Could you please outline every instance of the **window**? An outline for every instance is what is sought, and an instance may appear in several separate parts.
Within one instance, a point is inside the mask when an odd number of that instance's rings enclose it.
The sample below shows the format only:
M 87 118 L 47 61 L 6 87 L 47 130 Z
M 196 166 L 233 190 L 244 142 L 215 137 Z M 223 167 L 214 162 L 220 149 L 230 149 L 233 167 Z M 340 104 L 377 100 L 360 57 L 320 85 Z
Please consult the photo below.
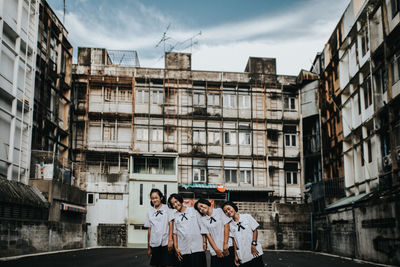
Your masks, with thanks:
M 144 173 L 148 172 L 146 170 L 146 159 L 144 158 L 135 158 L 134 161 L 134 173 Z
M 385 93 L 387 90 L 387 82 L 386 71 L 385 71 L 381 68 L 379 69 L 378 69 L 374 75 L 375 83 L 375 87 L 377 92 L 380 93 Z
M 168 192 L 167 189 L 167 184 L 164 184 L 164 193 L 163 191 L 164 197 L 166 197 Z
M 234 131 L 227 131 L 225 132 L 224 133 L 224 143 L 227 145 L 236 145 L 237 141 L 236 143 L 236 132 Z
M 218 131 L 209 131 L 208 134 L 208 144 L 210 144 L 219 145 L 220 143 L 220 132 Z
M 392 18 L 394 18 L 396 16 L 400 9 L 400 0 L 391 0 L 391 6 L 392 14 Z
M 296 134 L 285 134 L 285 146 L 288 147 L 296 147 L 296 138 L 297 138 Z
M 297 176 L 297 172 L 287 171 L 286 174 L 286 180 L 287 184 L 296 184 L 298 183 Z
M 369 50 L 369 39 L 368 26 L 366 26 L 362 29 L 361 34 L 361 38 L 362 52 L 362 56 L 366 56 L 365 55 Z
M 163 102 L 163 91 L 161 90 L 152 90 L 151 92 L 152 104 L 162 104 Z
M 87 200 L 87 204 L 94 204 L 94 194 L 90 193 L 89 192 Z
M 362 141 L 360 146 L 361 148 L 361 158 L 360 156 L 361 162 L 361 166 L 364 166 L 364 146 Z
M 236 108 L 236 95 L 232 94 L 224 94 L 223 97 L 223 107 L 228 108 Z
M 198 144 L 205 144 L 206 142 L 206 132 L 204 131 L 197 130 L 193 130 L 193 143 Z
M 162 141 L 163 139 L 163 130 L 160 128 L 153 128 L 151 131 L 151 141 Z
M 295 97 L 285 97 L 284 100 L 284 109 L 289 110 L 296 110 L 296 101 Z
M 194 168 L 193 171 L 193 182 L 206 182 L 206 169 L 204 168 Z
M 157 158 L 147 158 L 147 173 L 150 174 L 159 174 L 160 172 L 159 163 L 159 159 Z
M 135 173 L 146 174 L 158 174 L 171 175 L 175 174 L 175 170 L 176 166 L 174 158 L 167 158 L 139 157 L 135 157 L 133 161 L 134 166 L 133 167 L 133 172 Z
M 143 184 L 140 184 L 140 187 L 139 192 L 140 190 L 139 195 L 140 193 L 139 205 L 143 205 Z
M 239 144 L 242 145 L 250 145 L 251 143 L 251 133 L 248 131 L 240 131 L 239 134 Z
M 219 94 L 208 94 L 207 99 L 208 97 L 207 101 L 208 99 L 208 105 L 211 106 L 220 106 L 220 98 Z
M 367 109 L 372 103 L 372 94 L 371 81 L 369 76 L 364 83 L 363 87 L 364 91 L 364 99 L 365 109 Z
M 149 99 L 148 90 L 143 89 L 139 89 L 138 91 L 137 89 L 136 96 L 136 103 L 141 104 L 148 103 L 149 101 Z
M 225 182 L 228 183 L 237 183 L 237 170 L 231 169 L 225 169 L 224 173 L 225 175 Z
M 368 162 L 371 163 L 372 161 L 372 147 L 371 140 L 370 138 L 367 142 L 368 150 Z
M 146 128 L 136 128 L 136 140 L 139 141 L 147 141 L 148 139 L 148 129 Z
M 252 182 L 252 174 L 251 170 L 240 170 L 240 182 L 246 184 L 251 184 Z
M 109 88 L 105 88 L 104 93 L 104 100 L 109 101 L 110 101 L 114 100 L 115 92 L 115 91 Z
M 394 85 L 400 78 L 400 51 L 398 51 L 393 57 L 391 61 L 392 77 L 392 85 Z
M 132 91 L 128 90 L 119 90 L 118 93 L 118 101 L 123 102 L 130 102 L 132 101 L 131 96 L 132 98 Z
M 239 97 L 239 107 L 245 109 L 249 109 L 251 105 L 250 96 L 251 95 L 244 95 L 240 94 Z
M 123 199 L 123 195 L 122 194 L 114 193 L 100 193 L 99 195 L 99 199 L 116 200 L 121 200 Z
M 115 131 L 116 130 L 114 126 L 112 126 L 106 125 L 108 126 L 103 126 L 103 141 L 112 141 L 116 140 L 116 136 Z
M 161 160 L 161 171 L 162 173 L 167 175 L 171 175 L 175 174 L 175 160 L 172 158 L 164 158 L 162 159 Z
M 195 92 L 193 95 L 193 105 L 196 106 L 204 106 L 205 104 L 205 97 L 204 93 L 199 92 Z
M 361 93 L 359 89 L 358 90 L 357 94 L 358 98 L 358 114 L 361 114 Z

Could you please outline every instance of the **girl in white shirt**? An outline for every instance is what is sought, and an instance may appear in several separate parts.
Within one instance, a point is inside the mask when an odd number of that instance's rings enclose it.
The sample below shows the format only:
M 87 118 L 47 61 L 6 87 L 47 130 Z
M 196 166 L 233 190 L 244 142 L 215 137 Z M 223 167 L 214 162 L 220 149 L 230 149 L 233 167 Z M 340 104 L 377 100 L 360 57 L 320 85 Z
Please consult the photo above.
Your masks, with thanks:
M 151 202 L 150 203 L 152 207 L 147 213 L 144 226 L 148 228 L 148 256 L 151 257 L 150 265 L 155 266 L 173 266 L 177 264 L 176 258 L 173 252 L 172 225 L 172 220 L 171 211 L 165 203 L 167 202 L 159 189 L 152 189 L 150 193 Z
M 176 211 L 173 216 L 174 220 L 173 226 L 173 238 L 175 250 L 181 267 L 207 267 L 206 260 L 205 251 L 207 247 L 206 237 L 201 235 L 201 225 L 199 215 L 194 208 L 183 205 L 183 198 L 178 194 L 171 194 L 168 200 L 169 205 L 175 209 Z
M 232 220 L 226 216 L 221 208 L 212 208 L 211 204 L 208 200 L 201 198 L 194 205 L 195 209 L 202 215 L 201 220 L 203 230 L 201 234 L 206 234 L 208 241 L 210 245 L 211 261 L 211 267 L 234 267 L 234 250 L 232 242 L 232 238 L 229 237 L 229 222 Z
M 238 214 L 238 208 L 232 201 L 226 201 L 222 207 L 226 215 L 233 219 L 230 223 L 230 235 L 234 238 L 235 258 L 235 264 L 239 265 L 239 263 L 241 267 L 264 267 L 262 256 L 263 253 L 261 245 L 258 241 L 258 234 L 257 229 L 259 225 L 255 220 L 250 214 Z

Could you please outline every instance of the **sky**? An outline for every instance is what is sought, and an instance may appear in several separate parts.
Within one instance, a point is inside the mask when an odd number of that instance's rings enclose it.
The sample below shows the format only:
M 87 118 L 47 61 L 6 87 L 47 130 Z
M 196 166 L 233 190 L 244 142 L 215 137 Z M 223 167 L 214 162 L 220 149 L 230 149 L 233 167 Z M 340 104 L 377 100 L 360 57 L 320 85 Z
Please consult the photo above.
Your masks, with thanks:
M 69 32 L 68 38 L 74 49 L 75 59 L 78 47 L 98 47 L 119 50 L 137 50 L 141 67 L 164 68 L 164 50 L 169 51 L 192 53 L 192 70 L 199 70 L 243 72 L 249 57 L 271 57 L 277 59 L 277 74 L 298 75 L 301 69 L 309 70 L 317 53 L 321 52 L 350 1 L 350 0 L 227 0 L 98 0 L 66 0 L 66 13 L 63 17 L 63 0 L 47 0 Z M 165 32 L 166 42 L 160 42 Z

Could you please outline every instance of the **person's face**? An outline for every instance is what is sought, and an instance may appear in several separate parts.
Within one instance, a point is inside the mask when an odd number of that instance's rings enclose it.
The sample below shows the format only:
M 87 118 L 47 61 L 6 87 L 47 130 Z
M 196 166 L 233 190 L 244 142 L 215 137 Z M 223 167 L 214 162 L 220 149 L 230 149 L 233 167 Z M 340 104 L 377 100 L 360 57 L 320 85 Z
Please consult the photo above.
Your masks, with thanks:
M 181 210 L 183 206 L 181 202 L 180 202 L 175 198 L 173 197 L 170 201 L 171 206 L 178 211 L 180 211 Z
M 225 214 L 227 215 L 225 216 L 232 218 L 236 213 L 235 209 L 231 206 L 229 205 L 225 205 L 223 209 Z
M 150 197 L 151 197 L 151 201 L 154 206 L 157 207 L 161 204 L 161 199 L 158 193 L 157 192 L 153 192 Z
M 211 208 L 207 205 L 202 203 L 198 203 L 197 205 L 198 209 L 199 210 L 201 214 L 205 215 L 208 214 L 209 208 Z

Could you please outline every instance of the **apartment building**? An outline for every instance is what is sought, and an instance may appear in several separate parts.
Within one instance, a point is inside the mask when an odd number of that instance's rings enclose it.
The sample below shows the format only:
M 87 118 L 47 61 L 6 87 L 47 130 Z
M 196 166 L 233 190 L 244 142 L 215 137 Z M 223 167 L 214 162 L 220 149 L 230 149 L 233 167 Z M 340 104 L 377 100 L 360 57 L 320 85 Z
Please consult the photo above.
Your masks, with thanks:
M 32 122 L 34 101 L 35 61 L 36 57 L 37 31 L 39 18 L 38 13 L 39 5 L 39 1 L 31 1 L 15 0 L 7 1 L 1 0 L 0 5 L 0 93 L 0 138 L 1 142 L 0 149 L 0 177 L 28 184 L 30 167 Z
M 92 206 L 88 206 L 88 222 L 91 213 L 102 199 L 121 203 L 113 208 L 114 213 L 118 208 L 119 219 L 113 218 L 115 225 L 122 224 L 124 219 L 128 222 L 128 244 L 133 244 L 137 240 L 145 239 L 145 233 L 142 229 L 145 212 L 149 207 L 149 191 L 156 186 L 167 195 L 179 191 L 188 200 L 203 197 L 215 200 L 300 202 L 302 198 L 302 184 L 300 168 L 300 104 L 296 77 L 277 75 L 275 58 L 250 58 L 245 71 L 241 73 L 195 71 L 191 69 L 191 54 L 179 53 L 165 53 L 165 69 L 141 68 L 137 66 L 122 66 L 118 60 L 113 60 L 114 52 L 95 48 L 78 48 L 78 63 L 74 68 L 76 137 L 74 141 L 78 161 L 82 163 L 79 180 L 86 186 Z M 217 191 L 217 184 L 223 184 L 226 190 L 222 193 Z M 102 224 L 110 223 L 111 218 L 104 218 Z M 93 229 L 93 238 L 97 229 Z
M 311 70 L 320 76 L 319 102 L 322 137 L 322 151 L 323 159 L 322 170 L 325 189 L 323 193 L 326 197 L 326 204 L 330 204 L 345 196 L 356 196 L 360 198 L 375 190 L 389 188 L 394 185 L 398 184 L 399 178 L 398 170 L 400 137 L 398 100 L 399 88 L 399 1 L 378 1 L 353 0 L 348 6 L 324 48 L 323 52 L 318 55 Z M 313 189 L 318 190 L 315 184 Z

